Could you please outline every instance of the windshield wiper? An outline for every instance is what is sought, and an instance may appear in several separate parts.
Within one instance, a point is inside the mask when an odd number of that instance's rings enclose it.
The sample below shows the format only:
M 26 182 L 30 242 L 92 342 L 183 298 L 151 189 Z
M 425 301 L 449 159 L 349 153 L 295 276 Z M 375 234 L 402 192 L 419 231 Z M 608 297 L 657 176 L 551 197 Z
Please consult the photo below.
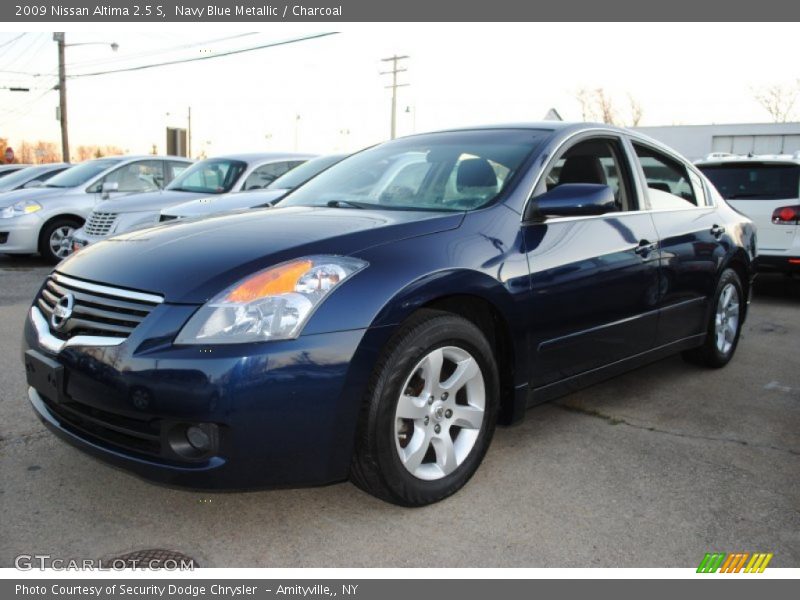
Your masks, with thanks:
M 354 208 L 361 209 L 370 208 L 374 205 L 367 204 L 369 203 L 364 203 L 346 200 L 331 200 L 326 203 L 326 207 L 335 208 Z

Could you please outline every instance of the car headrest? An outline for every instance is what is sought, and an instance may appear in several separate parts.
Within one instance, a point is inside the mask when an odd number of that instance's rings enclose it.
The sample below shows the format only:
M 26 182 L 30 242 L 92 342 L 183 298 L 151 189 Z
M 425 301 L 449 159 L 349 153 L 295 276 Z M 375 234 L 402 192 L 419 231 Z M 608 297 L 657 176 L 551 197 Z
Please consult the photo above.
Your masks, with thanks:
M 486 159 L 481 158 L 465 159 L 459 165 L 457 173 L 456 182 L 457 189 L 461 192 L 464 188 L 477 187 L 486 187 L 496 188 L 497 184 L 497 177 L 494 170 Z
M 570 183 L 582 183 L 601 184 L 605 185 L 607 182 L 605 172 L 599 158 L 595 156 L 585 155 L 569 156 L 565 161 L 559 177 L 559 184 Z

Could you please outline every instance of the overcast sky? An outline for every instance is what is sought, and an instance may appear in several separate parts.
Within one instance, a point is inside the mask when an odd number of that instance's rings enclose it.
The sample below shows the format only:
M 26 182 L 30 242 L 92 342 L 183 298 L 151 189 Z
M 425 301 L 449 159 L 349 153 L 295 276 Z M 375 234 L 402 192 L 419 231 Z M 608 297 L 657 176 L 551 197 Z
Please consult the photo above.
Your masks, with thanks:
M 67 48 L 68 73 L 78 74 L 211 54 L 329 31 L 341 31 L 338 35 L 235 56 L 136 72 L 70 79 L 68 83 L 71 147 L 86 144 L 115 145 L 133 153 L 149 152 L 154 142 L 163 153 L 166 126 L 184 126 L 187 107 L 192 106 L 194 154 L 205 148 L 209 155 L 238 151 L 295 150 L 295 135 L 300 150 L 319 152 L 351 150 L 386 139 L 389 134 L 389 77 L 377 74 L 387 66 L 379 60 L 395 53 L 409 55 L 401 81 L 411 86 L 399 89 L 398 132 L 402 134 L 468 124 L 539 120 L 553 106 L 569 121 L 582 117 L 575 97 L 577 89 L 604 87 L 614 99 L 622 116 L 628 113 L 628 93 L 644 107 L 643 125 L 768 121 L 768 114 L 754 101 L 752 89 L 775 83 L 790 83 L 800 77 L 795 51 L 797 24 L 366 24 L 329 27 L 317 25 L 274 24 L 255 34 L 224 40 L 219 39 L 254 31 L 253 25 L 165 26 L 82 25 L 67 32 L 67 43 L 117 42 L 118 52 L 100 44 Z M 12 42 L 24 30 L 0 34 L 0 86 L 27 85 L 33 88 L 29 94 L 0 90 L 0 135 L 13 144 L 41 139 L 56 142 L 60 139 L 55 113 L 58 93 L 46 90 L 55 84 L 57 54 L 51 31 L 31 32 Z

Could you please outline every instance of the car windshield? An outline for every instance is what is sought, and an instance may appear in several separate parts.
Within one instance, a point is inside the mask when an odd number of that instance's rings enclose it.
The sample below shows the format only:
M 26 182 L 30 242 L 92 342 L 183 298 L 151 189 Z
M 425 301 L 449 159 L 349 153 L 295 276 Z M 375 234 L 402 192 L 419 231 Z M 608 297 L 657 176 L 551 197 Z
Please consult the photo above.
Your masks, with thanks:
M 697 165 L 715 186 L 721 195 L 726 199 L 794 199 L 800 197 L 800 165 L 786 164 L 751 163 L 734 163 L 718 165 Z
M 99 159 L 86 162 L 68 169 L 50 179 L 44 184 L 46 187 L 69 188 L 80 186 L 107 169 L 124 161 L 121 159 Z
M 37 176 L 46 171 L 47 167 L 37 166 L 30 167 L 14 172 L 0 180 L 0 191 L 5 191 L 12 190 L 23 185 L 29 181 L 36 178 Z
M 327 168 L 343 159 L 345 155 L 332 155 L 312 159 L 292 169 L 285 174 L 279 177 L 266 187 L 267 190 L 291 190 L 301 185 Z
M 166 189 L 170 190 L 212 194 L 221 194 L 231 190 L 247 167 L 246 163 L 238 160 L 222 159 L 207 159 L 193 165 L 180 174 Z
M 500 194 L 531 153 L 550 132 L 544 130 L 509 129 L 460 131 L 414 136 L 382 144 L 347 158 L 320 174 L 281 201 L 280 206 L 322 206 L 411 210 L 461 211 L 477 209 L 489 203 Z

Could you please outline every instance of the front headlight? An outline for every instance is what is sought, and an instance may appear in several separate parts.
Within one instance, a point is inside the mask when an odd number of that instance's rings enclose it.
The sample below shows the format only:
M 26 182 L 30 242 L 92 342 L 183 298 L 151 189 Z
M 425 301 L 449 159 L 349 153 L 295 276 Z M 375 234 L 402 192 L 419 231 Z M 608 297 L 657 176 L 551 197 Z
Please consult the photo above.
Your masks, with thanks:
M 314 310 L 319 306 L 328 294 L 345 280 L 367 266 L 366 262 L 355 258 L 334 256 L 311 256 L 283 263 L 259 272 L 244 279 L 212 299 L 197 311 L 179 333 L 175 344 L 227 344 L 289 339 L 297 337 Z
M 32 200 L 24 200 L 4 208 L 0 212 L 0 218 L 10 218 L 36 212 L 42 209 L 42 205 L 37 202 Z

